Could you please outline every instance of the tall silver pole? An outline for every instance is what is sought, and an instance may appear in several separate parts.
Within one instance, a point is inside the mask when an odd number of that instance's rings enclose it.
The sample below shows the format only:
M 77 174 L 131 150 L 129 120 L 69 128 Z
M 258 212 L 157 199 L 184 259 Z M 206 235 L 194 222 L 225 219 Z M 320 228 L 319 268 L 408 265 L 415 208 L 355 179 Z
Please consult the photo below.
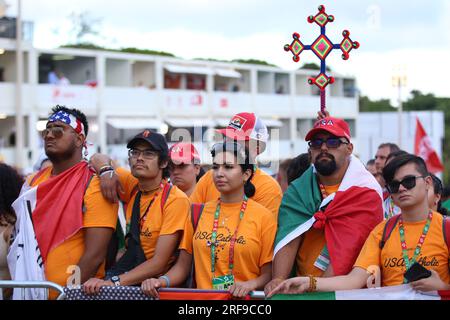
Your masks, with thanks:
M 402 148 L 402 115 L 403 110 L 401 95 L 402 80 L 400 75 L 398 78 L 398 104 L 399 102 L 398 111 L 398 145 L 401 150 Z
M 15 117 L 16 133 L 16 138 L 15 163 L 16 167 L 20 170 L 24 169 L 25 164 L 24 161 L 24 149 L 25 151 L 24 134 L 23 104 L 22 97 L 23 73 L 23 61 L 22 38 L 22 0 L 17 0 L 17 4 L 16 33 L 16 103 Z

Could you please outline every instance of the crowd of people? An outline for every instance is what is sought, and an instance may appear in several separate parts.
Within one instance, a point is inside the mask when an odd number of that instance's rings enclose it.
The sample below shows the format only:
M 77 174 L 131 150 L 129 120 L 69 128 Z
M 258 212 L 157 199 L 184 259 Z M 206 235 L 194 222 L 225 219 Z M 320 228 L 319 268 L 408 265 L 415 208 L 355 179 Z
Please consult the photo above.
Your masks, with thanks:
M 348 124 L 343 120 L 319 112 L 317 121 L 305 138 L 309 152 L 281 162 L 275 179 L 257 167 L 257 157 L 265 151 L 269 137 L 267 126 L 253 113 L 240 113 L 234 116 L 227 127 L 217 131 L 224 138 L 211 148 L 212 169 L 204 172 L 199 154 L 192 143 L 178 142 L 170 147 L 164 136 L 151 130 L 142 131 L 127 143 L 129 169 L 116 166 L 107 154 L 93 154 L 88 161 L 84 156 L 89 126 L 85 115 L 79 110 L 56 105 L 42 134 L 45 149 L 34 174 L 24 179 L 10 166 L 0 163 L 0 279 L 51 281 L 62 286 L 81 285 L 85 294 L 96 295 L 104 286 L 140 286 L 144 294 L 157 298 L 159 288 L 180 287 L 229 291 L 236 298 L 245 298 L 251 291 L 264 290 L 267 297 L 280 293 L 296 293 L 358 289 L 375 286 L 391 286 L 408 283 L 419 291 L 450 290 L 449 257 L 450 224 L 446 217 L 450 204 L 449 191 L 436 176 L 428 172 L 425 161 L 389 142 L 380 145 L 373 160 L 364 165 L 353 153 L 352 139 Z M 54 299 L 57 293 L 40 289 L 26 289 L 26 299 Z M 431 271 L 427 278 L 409 277 L 418 264 Z M 3 296 L 15 298 L 17 293 L 5 291 Z

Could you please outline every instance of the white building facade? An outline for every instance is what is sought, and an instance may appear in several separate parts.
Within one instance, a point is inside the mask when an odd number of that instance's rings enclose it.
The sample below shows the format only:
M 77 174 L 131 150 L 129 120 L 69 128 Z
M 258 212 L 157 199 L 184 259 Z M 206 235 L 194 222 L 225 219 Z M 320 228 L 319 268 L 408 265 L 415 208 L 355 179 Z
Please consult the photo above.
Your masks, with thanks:
M 52 107 L 58 104 L 82 110 L 88 117 L 90 129 L 88 140 L 92 142 L 90 153 L 98 151 L 108 153 L 121 162 L 126 160 L 126 142 L 140 130 L 150 128 L 166 134 L 169 142 L 175 142 L 187 130 L 202 156 L 203 162 L 210 162 L 209 147 L 214 138 L 214 129 L 226 126 L 233 115 L 240 112 L 255 112 L 267 125 L 272 138 L 266 151 L 259 160 L 263 162 L 275 161 L 295 156 L 307 150 L 304 137 L 313 124 L 320 106 L 318 89 L 308 84 L 308 78 L 317 75 L 318 71 L 310 70 L 289 71 L 274 67 L 237 63 L 189 60 L 161 56 L 94 50 L 70 49 L 66 48 L 47 50 L 35 48 L 26 41 L 23 46 L 24 56 L 23 112 L 25 120 L 25 139 L 26 167 L 30 167 L 42 151 L 42 142 L 39 132 Z M 0 92 L 0 155 L 6 163 L 15 164 L 14 138 L 16 109 L 15 92 L 16 88 L 15 39 L 0 38 Z M 358 116 L 358 97 L 354 78 L 331 73 L 337 81 L 327 89 L 327 107 L 331 114 L 349 121 L 353 135 L 356 135 L 356 120 Z M 49 84 L 49 73 L 53 70 L 61 72 L 71 83 L 62 84 Z M 358 136 L 354 140 L 357 148 Z M 285 54 L 280 48 L 280 55 Z

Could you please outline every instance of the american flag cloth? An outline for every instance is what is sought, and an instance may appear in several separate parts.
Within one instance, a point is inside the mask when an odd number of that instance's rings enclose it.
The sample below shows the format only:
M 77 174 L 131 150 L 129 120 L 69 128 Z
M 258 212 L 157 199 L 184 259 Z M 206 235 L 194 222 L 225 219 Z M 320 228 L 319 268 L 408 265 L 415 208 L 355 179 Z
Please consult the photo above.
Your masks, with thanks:
M 154 298 L 147 296 L 142 292 L 140 287 L 120 286 L 105 286 L 101 288 L 99 293 L 94 295 L 86 295 L 79 285 L 75 287 L 65 287 L 64 290 L 66 300 L 154 300 Z
M 48 120 L 48 122 L 55 122 L 60 121 L 66 124 L 71 126 L 78 134 L 82 134 L 85 135 L 85 132 L 83 123 L 73 115 L 63 111 L 58 111 L 50 116 Z
M 94 295 L 86 295 L 80 286 L 75 286 L 73 287 L 65 287 L 64 290 L 66 300 L 156 300 L 146 295 L 142 292 L 140 287 L 124 286 L 106 286 L 101 288 L 99 293 Z M 185 289 L 187 288 L 164 288 L 159 290 L 159 300 L 232 300 L 231 294 L 227 291 L 217 290 Z M 249 295 L 245 300 L 252 299 Z

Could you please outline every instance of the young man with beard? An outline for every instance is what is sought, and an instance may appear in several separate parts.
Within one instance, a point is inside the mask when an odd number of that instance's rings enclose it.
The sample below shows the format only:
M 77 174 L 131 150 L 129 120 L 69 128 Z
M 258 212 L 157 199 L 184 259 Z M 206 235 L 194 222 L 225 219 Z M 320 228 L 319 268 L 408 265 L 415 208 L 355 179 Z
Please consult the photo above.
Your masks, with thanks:
M 268 293 L 284 280 L 291 276 L 293 272 L 298 275 L 328 276 L 346 274 L 350 271 L 364 242 L 372 229 L 382 221 L 383 213 L 381 188 L 375 179 L 358 159 L 352 155 L 353 149 L 348 124 L 343 120 L 331 117 L 325 117 L 315 123 L 314 127 L 306 136 L 313 165 L 298 179 L 294 181 L 283 197 L 278 219 L 278 229 L 275 244 L 272 281 L 266 285 L 264 292 Z
M 108 244 L 117 222 L 117 207 L 104 199 L 101 193 L 99 180 L 88 167 L 88 163 L 83 158 L 82 152 L 86 145 L 86 137 L 88 133 L 88 124 L 85 116 L 80 110 L 58 106 L 53 108 L 45 129 L 42 134 L 44 140 L 45 152 L 52 165 L 29 177 L 15 206 L 17 217 L 16 231 L 8 258 L 12 279 L 18 281 L 50 281 L 66 287 L 73 272 L 75 283 L 79 285 L 92 277 L 104 277 L 104 263 Z M 27 288 L 26 299 L 43 299 L 47 294 Z M 55 297 L 52 291 L 49 298 Z M 31 217 L 32 221 L 26 222 Z

